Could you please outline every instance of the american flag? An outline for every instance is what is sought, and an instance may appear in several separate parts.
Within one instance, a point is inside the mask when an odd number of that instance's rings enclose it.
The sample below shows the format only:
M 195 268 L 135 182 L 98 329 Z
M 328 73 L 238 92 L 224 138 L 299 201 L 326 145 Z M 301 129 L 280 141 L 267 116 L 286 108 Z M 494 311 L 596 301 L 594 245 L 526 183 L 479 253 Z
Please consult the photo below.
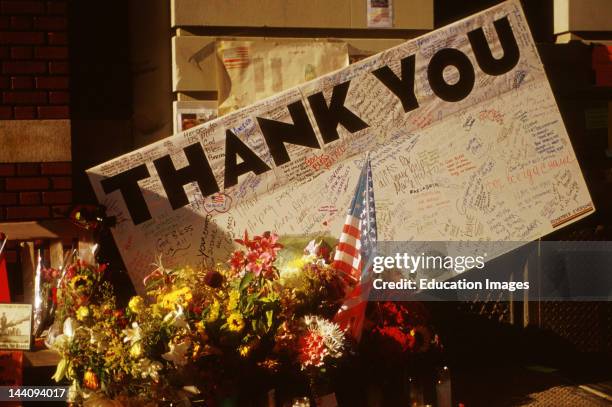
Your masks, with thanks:
M 237 46 L 239 47 L 234 47 L 223 50 L 223 63 L 227 69 L 242 69 L 248 66 L 250 62 L 249 51 L 249 47 L 245 46 Z
M 354 289 L 348 293 L 343 304 L 334 319 L 343 329 L 348 329 L 356 340 L 360 339 L 367 302 L 369 271 L 377 239 L 376 216 L 372 174 L 370 160 L 368 155 L 362 169 L 351 205 L 335 253 L 333 265 L 355 284 Z
M 212 197 L 213 203 L 218 204 L 223 204 L 225 200 L 224 198 L 225 198 L 223 194 L 219 193 L 212 195 Z

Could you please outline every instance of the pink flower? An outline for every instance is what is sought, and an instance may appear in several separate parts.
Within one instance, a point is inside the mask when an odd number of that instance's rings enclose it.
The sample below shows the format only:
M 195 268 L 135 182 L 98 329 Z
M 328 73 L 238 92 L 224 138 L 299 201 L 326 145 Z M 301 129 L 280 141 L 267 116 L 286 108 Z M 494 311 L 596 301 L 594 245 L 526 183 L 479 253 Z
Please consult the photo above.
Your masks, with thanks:
M 246 267 L 246 270 L 251 272 L 258 276 L 260 275 L 263 269 L 262 264 L 256 261 L 254 262 L 249 262 Z
M 258 276 L 263 273 L 265 277 L 270 277 L 274 276 L 275 270 L 272 265 L 276 259 L 277 253 L 283 246 L 277 242 L 279 236 L 273 233 L 267 232 L 260 236 L 255 236 L 250 240 L 247 232 L 245 230 L 244 238 L 234 240 L 238 243 L 244 246 L 248 249 L 245 257 L 243 252 L 234 252 L 230 261 L 233 269 L 238 269 L 238 264 L 241 268 L 246 261 L 246 270 L 252 272 Z
M 272 258 L 275 258 L 279 250 L 283 247 L 278 241 L 278 235 L 274 233 L 269 232 L 265 232 L 260 239 L 260 244 L 262 251 L 269 253 Z

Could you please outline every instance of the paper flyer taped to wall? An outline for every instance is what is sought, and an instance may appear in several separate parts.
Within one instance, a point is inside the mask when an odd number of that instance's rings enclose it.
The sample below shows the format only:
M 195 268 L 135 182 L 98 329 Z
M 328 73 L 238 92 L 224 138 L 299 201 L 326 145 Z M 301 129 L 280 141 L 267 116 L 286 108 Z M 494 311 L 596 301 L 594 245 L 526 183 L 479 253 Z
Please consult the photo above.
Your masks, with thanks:
M 305 41 L 279 42 L 270 40 L 252 41 L 228 41 L 217 41 L 218 70 L 217 79 L 219 91 L 219 113 L 224 114 L 249 105 L 257 101 L 316 78 L 328 73 L 348 66 L 348 48 L 346 43 L 338 41 Z

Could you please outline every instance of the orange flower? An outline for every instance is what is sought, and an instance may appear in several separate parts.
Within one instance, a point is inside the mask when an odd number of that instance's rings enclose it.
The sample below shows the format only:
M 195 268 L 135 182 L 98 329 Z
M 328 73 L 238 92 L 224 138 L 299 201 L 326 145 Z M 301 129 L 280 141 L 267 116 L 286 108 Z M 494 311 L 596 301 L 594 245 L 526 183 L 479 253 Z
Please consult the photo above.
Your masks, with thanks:
M 85 372 L 84 376 L 84 380 L 83 380 L 85 387 L 91 390 L 97 390 L 99 387 L 99 381 L 97 375 L 90 369 L 89 369 Z

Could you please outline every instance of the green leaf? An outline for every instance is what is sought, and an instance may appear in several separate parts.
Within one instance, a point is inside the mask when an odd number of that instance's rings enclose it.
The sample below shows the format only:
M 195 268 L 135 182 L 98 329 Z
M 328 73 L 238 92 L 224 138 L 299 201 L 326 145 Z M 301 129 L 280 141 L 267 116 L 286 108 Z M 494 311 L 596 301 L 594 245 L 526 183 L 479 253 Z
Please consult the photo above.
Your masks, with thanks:
M 247 303 L 244 310 L 244 313 L 251 313 L 254 307 L 255 296 L 251 296 L 253 295 L 247 297 Z
M 272 303 L 277 301 L 277 296 L 272 293 L 268 295 L 261 298 L 261 302 L 266 303 Z
M 268 329 L 271 328 L 271 327 L 273 323 L 273 310 L 268 310 L 266 311 L 267 325 Z
M 247 272 L 240 282 L 239 290 L 242 291 L 248 286 L 253 279 L 254 278 L 254 274 L 249 272 Z

